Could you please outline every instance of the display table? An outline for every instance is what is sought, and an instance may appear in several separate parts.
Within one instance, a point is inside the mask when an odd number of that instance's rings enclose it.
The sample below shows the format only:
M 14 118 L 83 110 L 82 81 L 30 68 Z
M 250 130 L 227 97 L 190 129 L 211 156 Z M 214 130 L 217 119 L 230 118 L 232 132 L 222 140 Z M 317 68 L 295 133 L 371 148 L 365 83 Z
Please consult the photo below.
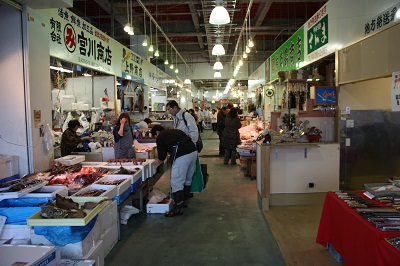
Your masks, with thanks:
M 270 205 L 305 205 L 309 204 L 310 194 L 315 194 L 319 193 L 323 197 L 326 192 L 339 189 L 339 143 L 281 143 L 270 145 L 265 145 L 261 142 L 257 142 L 257 148 L 256 152 L 257 162 L 257 181 L 258 199 L 260 206 L 263 210 L 268 210 Z
M 371 223 L 365 219 L 332 192 L 328 192 L 325 200 L 318 231 L 316 242 L 324 246 L 328 243 L 332 244 L 334 248 L 343 258 L 344 265 L 380 265 L 384 266 L 395 265 L 400 265 L 400 252 L 384 240 L 384 238 L 400 236 L 400 232 L 385 232 L 378 229 Z M 359 196 L 363 196 L 361 191 Z

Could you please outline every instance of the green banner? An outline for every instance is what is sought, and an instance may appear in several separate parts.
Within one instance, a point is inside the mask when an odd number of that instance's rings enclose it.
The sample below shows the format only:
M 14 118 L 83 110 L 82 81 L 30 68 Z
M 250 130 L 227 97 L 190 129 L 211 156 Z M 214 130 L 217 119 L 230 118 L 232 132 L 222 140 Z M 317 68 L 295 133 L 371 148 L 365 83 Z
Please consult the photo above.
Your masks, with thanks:
M 304 26 L 303 26 L 298 30 L 282 45 L 271 55 L 270 60 L 270 76 L 271 74 L 270 81 L 277 79 L 278 77 L 277 73 L 280 71 L 286 71 L 294 69 L 298 69 L 299 63 L 304 61 Z
M 310 28 L 307 32 L 307 36 L 308 54 L 310 54 L 323 46 L 328 43 L 328 15 L 326 15 L 318 22 L 314 24 L 312 28 Z

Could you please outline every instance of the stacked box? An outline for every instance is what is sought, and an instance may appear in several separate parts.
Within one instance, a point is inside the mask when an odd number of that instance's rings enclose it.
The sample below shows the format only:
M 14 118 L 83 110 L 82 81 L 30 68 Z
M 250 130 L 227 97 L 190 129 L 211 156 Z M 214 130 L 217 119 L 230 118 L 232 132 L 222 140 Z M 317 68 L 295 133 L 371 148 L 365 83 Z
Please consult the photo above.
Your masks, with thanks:
M 21 245 L 0 245 L 0 251 L 1 265 L 29 265 L 52 266 L 58 266 L 60 262 L 60 257 L 58 253 L 54 247 L 50 246 L 43 246 Z
M 9 178 L 15 176 L 19 176 L 19 163 L 18 156 L 8 155 L 0 155 L 0 181 L 3 179 Z M 12 180 L 7 180 L 10 181 Z

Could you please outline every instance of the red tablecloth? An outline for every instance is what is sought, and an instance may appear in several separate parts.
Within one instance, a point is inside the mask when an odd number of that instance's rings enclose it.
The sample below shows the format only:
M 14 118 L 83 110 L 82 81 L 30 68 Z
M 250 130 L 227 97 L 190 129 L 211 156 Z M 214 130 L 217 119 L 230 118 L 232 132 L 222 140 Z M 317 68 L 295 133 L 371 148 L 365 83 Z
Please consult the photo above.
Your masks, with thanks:
M 392 246 L 387 243 L 384 238 L 400 236 L 400 232 L 385 232 L 378 229 L 371 223 L 365 219 L 332 192 L 328 192 L 325 200 L 318 231 L 316 242 L 324 246 L 328 243 L 331 243 L 336 251 L 342 256 L 344 265 L 380 265 L 384 266 L 395 265 L 400 265 L 400 252 Z

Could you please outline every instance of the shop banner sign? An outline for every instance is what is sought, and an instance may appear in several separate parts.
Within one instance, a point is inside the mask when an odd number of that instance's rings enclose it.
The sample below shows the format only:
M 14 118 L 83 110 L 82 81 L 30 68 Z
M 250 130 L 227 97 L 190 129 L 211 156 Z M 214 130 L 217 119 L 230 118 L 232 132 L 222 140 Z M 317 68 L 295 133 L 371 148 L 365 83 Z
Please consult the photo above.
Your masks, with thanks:
M 392 76 L 391 93 L 392 111 L 400 111 L 400 71 L 396 72 L 394 72 L 393 71 Z
M 117 52 L 117 42 L 99 30 L 94 27 L 83 19 L 66 9 L 60 8 L 56 9 L 48 9 L 50 30 L 49 34 L 50 40 L 50 55 L 70 62 L 111 74 L 115 74 L 114 70 L 117 60 L 115 56 Z
M 130 50 L 124 47 L 122 47 L 122 70 L 123 68 L 122 77 L 125 79 L 129 79 L 134 80 L 141 83 L 144 83 L 143 70 L 142 64 L 143 65 L 145 60 L 139 56 L 135 54 Z
M 364 34 L 365 36 L 387 27 L 399 21 L 400 19 L 400 18 L 399 14 L 396 15 L 397 12 L 400 12 L 400 3 L 397 4 L 392 6 L 376 16 L 372 17 L 372 18 L 365 22 L 364 29 Z
M 280 71 L 286 71 L 296 69 L 298 69 L 299 65 L 304 59 L 304 28 L 303 26 L 298 30 L 282 45 L 278 49 L 278 50 L 273 53 L 270 58 L 271 70 L 270 72 L 271 76 L 271 80 L 275 80 L 279 76 L 276 74 Z
M 328 37 L 328 15 L 326 15 L 323 17 L 310 28 L 307 31 L 307 36 L 308 54 L 310 54 L 314 52 L 323 46 L 327 44 L 329 40 Z

